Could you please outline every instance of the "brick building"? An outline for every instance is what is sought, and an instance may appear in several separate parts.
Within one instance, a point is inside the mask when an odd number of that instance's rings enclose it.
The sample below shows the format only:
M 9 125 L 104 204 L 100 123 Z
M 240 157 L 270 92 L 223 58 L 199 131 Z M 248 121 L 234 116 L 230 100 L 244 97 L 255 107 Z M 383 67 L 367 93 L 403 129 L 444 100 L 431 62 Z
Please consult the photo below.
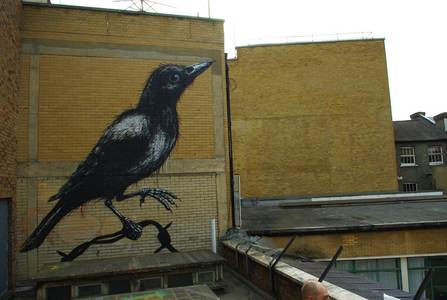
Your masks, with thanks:
M 411 120 L 399 121 L 393 121 L 394 125 L 396 149 L 396 158 L 398 166 L 399 190 L 406 192 L 412 192 L 437 189 L 442 187 L 443 181 L 447 180 L 445 176 L 442 180 L 441 174 L 447 160 L 447 132 L 443 127 L 443 118 L 437 118 L 437 123 L 433 120 L 425 116 L 424 112 L 419 112 L 411 115 Z M 437 173 L 439 178 L 438 183 L 435 177 Z M 437 182 L 439 187 L 435 186 Z
M 414 194 L 410 197 L 369 199 L 361 198 L 323 197 L 290 202 L 278 200 L 274 201 L 257 201 L 243 208 L 242 228 L 249 234 L 263 237 L 259 242 L 264 246 L 282 249 L 293 236 L 295 240 L 287 251 L 300 257 L 312 258 L 324 261 L 329 261 L 339 246 L 343 246 L 343 251 L 337 262 L 337 269 L 345 270 L 381 283 L 387 287 L 415 293 L 429 269 L 433 269 L 433 276 L 429 279 L 424 296 L 428 299 L 436 300 L 445 298 L 447 258 L 447 201 L 447 195 L 438 194 L 431 196 L 419 196 Z
M 172 63 L 186 65 L 212 59 L 214 64 L 187 89 L 178 105 L 180 124 L 180 138 L 168 161 L 159 173 L 129 187 L 132 191 L 145 186 L 164 188 L 176 194 L 181 200 L 171 214 L 155 201 L 147 199 L 141 209 L 137 199 L 118 203 L 117 207 L 125 215 L 137 221 L 148 219 L 154 220 L 165 226 L 172 221 L 169 231 L 174 247 L 180 251 L 211 248 L 211 220 L 216 218 L 219 235 L 228 229 L 228 179 L 226 174 L 227 156 L 225 133 L 223 22 L 218 20 L 140 13 L 122 12 L 111 10 L 48 5 L 24 4 L 21 25 L 21 46 L 17 145 L 17 244 L 21 245 L 54 204 L 47 201 L 63 184 L 96 143 L 104 130 L 119 113 L 135 106 L 150 72 L 161 64 Z M 39 248 L 17 255 L 17 278 L 24 281 L 36 274 L 44 264 L 61 260 L 56 250 L 68 253 L 76 246 L 97 236 L 108 234 L 121 229 L 120 220 L 99 201 L 88 203 L 62 219 Z M 153 253 L 159 246 L 156 228 L 148 226 L 138 241 L 123 240 L 109 245 L 92 246 L 79 259 L 105 258 Z
M 20 1 L 7 0 L 0 3 L 0 88 L 0 173 L 0 267 L 0 296 L 4 293 L 13 280 L 10 275 L 14 262 L 14 257 L 10 255 L 11 248 L 14 244 L 14 226 L 11 226 L 10 222 L 14 217 L 16 178 L 16 165 L 15 161 L 17 148 L 16 130 L 18 103 L 19 77 L 19 60 L 20 38 L 19 26 L 20 20 L 21 5 Z
M 100 235 L 110 234 L 122 228 L 119 220 L 100 202 L 92 202 L 76 210 L 62 220 L 38 249 L 18 254 L 19 246 L 55 204 L 46 202 L 62 185 L 91 150 L 104 130 L 122 111 L 135 106 L 148 74 L 159 65 L 165 63 L 189 64 L 213 58 L 214 64 L 187 89 L 178 107 L 180 118 L 180 139 L 172 155 L 159 173 L 130 187 L 129 192 L 145 186 L 164 188 L 177 194 L 181 200 L 171 215 L 157 202 L 148 199 L 141 209 L 137 199 L 116 204 L 123 213 L 135 220 L 154 219 L 164 226 L 172 222 L 169 232 L 174 246 L 181 251 L 211 248 L 210 220 L 216 219 L 220 236 L 230 227 L 231 213 L 226 119 L 223 38 L 223 22 L 219 20 L 50 5 L 23 4 L 19 47 L 18 32 L 20 2 L 6 2 L 10 13 L 0 15 L 10 23 L 6 45 L 10 61 L 1 63 L 14 69 L 0 77 L 13 83 L 5 88 L 10 99 L 2 103 L 3 125 L 1 151 L 7 151 L 1 197 L 15 199 L 17 203 L 17 218 L 13 219 L 17 242 L 12 245 L 18 261 L 11 263 L 20 282 L 37 275 L 45 264 L 60 261 L 57 251 L 68 253 L 78 245 Z M 395 153 L 383 39 L 282 45 L 265 45 L 238 48 L 238 59 L 230 62 L 235 174 L 240 176 L 240 192 L 246 197 L 397 192 Z M 341 243 L 348 247 L 346 258 L 356 260 L 366 257 L 389 256 L 396 260 L 416 254 L 421 255 L 430 247 L 435 247 L 436 256 L 445 253 L 445 242 L 418 244 L 422 237 L 433 239 L 445 232 L 444 223 L 435 229 L 428 228 L 366 232 L 317 233 L 301 235 L 298 247 L 307 247 L 306 251 L 320 254 L 313 257 L 324 259 L 330 256 L 334 247 Z M 159 246 L 156 228 L 148 227 L 137 242 L 124 239 L 113 244 L 92 246 L 76 260 L 82 260 L 152 254 Z M 282 236 L 269 241 L 276 246 L 285 244 L 286 239 Z M 311 247 L 318 244 L 325 245 L 326 252 Z M 269 217 L 285 221 L 273 212 Z M 373 245 L 384 243 L 373 252 Z
M 427 269 L 434 268 L 435 274 L 430 282 L 425 295 L 432 299 L 442 299 L 445 274 L 447 248 L 444 237 L 447 227 L 445 197 L 439 193 L 407 199 L 398 190 L 395 146 L 388 85 L 384 40 L 369 40 L 273 45 L 258 45 L 238 48 L 238 58 L 230 62 L 233 145 L 235 174 L 240 175 L 240 184 L 237 188 L 242 198 L 242 228 L 250 235 L 261 236 L 260 245 L 282 249 L 292 237 L 297 238 L 288 251 L 299 256 L 310 257 L 321 260 L 329 260 L 339 246 L 344 247 L 338 267 L 382 283 L 389 287 L 415 293 Z
M 301 195 L 341 194 L 367 192 L 397 192 L 395 155 L 386 63 L 383 39 L 350 41 L 273 45 L 259 45 L 238 48 L 238 58 L 230 63 L 233 142 L 235 174 L 240 175 L 240 189 L 243 197 L 279 197 Z

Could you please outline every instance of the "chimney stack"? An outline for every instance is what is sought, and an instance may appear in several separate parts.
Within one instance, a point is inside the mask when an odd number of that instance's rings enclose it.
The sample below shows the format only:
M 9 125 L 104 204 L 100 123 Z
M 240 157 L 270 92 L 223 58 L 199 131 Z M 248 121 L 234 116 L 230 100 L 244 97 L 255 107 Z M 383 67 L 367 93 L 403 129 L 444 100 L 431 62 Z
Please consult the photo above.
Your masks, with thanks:
M 443 112 L 435 116 L 434 117 L 435 122 L 437 127 L 441 129 L 445 132 L 447 132 L 447 112 Z
M 414 120 L 422 116 L 425 116 L 425 112 L 415 112 L 417 113 L 412 113 L 414 114 L 410 115 L 411 120 Z

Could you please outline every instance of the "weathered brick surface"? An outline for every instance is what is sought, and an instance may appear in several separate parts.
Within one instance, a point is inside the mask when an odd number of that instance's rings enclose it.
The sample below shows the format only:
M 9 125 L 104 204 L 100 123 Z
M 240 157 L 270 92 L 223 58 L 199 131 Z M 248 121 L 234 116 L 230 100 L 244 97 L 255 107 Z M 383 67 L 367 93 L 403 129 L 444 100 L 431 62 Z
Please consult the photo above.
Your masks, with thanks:
M 0 155 L 1 159 L 0 164 L 0 198 L 9 198 L 13 196 L 15 187 L 15 175 L 16 139 L 16 129 L 18 100 L 19 61 L 19 50 L 20 44 L 19 31 L 20 1 L 10 0 L 1 1 L 0 8 L 0 105 Z
M 131 107 L 136 107 L 141 91 L 149 72 L 165 61 L 130 59 L 41 55 L 40 60 L 39 119 L 39 161 L 76 161 L 83 159 L 97 141 L 105 128 L 112 122 L 116 115 Z M 181 125 L 180 132 L 181 136 L 175 149 L 172 158 L 214 158 L 214 127 L 213 104 L 210 91 L 211 83 L 211 72 L 207 71 L 199 77 L 192 87 L 185 92 L 178 106 Z
M 301 285 L 289 279 L 277 274 L 275 274 L 275 291 L 276 289 L 278 299 L 282 299 L 287 300 L 292 299 L 297 300 L 301 300 Z
M 256 286 L 265 292 L 271 295 L 273 294 L 272 289 L 272 285 L 268 268 L 254 261 L 250 258 L 247 260 L 246 257 L 240 253 L 237 254 L 238 258 L 236 259 L 235 251 L 224 245 L 222 254 L 230 267 L 242 275 Z M 301 299 L 300 286 L 297 282 L 291 280 L 275 272 L 274 275 L 275 289 L 277 298 L 286 300 L 291 299 Z M 249 266 L 247 272 L 246 265 L 247 261 Z
M 15 245 L 15 226 L 14 226 L 16 215 L 15 211 L 16 201 L 15 197 L 16 183 L 16 166 L 17 144 L 16 131 L 18 115 L 19 66 L 20 48 L 20 36 L 19 29 L 21 10 L 21 1 L 17 0 L 5 0 L 0 2 L 0 199 L 5 198 L 10 201 L 9 208 L 9 213 L 11 222 L 10 227 L 9 249 L 13 249 Z M 13 250 L 9 258 L 9 284 L 12 289 L 15 284 L 15 272 L 16 258 Z
M 443 141 L 409 142 L 396 142 L 396 164 L 399 166 L 398 171 L 398 176 L 402 178 L 399 182 L 399 190 L 403 192 L 403 183 L 417 183 L 417 191 L 429 191 L 438 189 L 442 189 L 442 185 L 447 185 L 447 180 L 444 176 L 444 179 L 440 178 L 437 181 L 435 169 L 438 167 L 429 165 L 428 148 L 432 146 L 440 146 L 442 149 L 443 162 L 447 162 L 447 141 Z M 400 166 L 401 147 L 413 147 L 414 149 L 415 159 L 416 165 L 408 167 L 404 166 Z
M 129 192 L 145 186 L 164 188 L 175 193 L 181 200 L 172 213 L 166 211 L 162 205 L 152 198 L 148 198 L 141 209 L 137 198 L 122 202 L 116 203 L 116 207 L 126 216 L 138 222 L 149 219 L 155 220 L 164 226 L 173 221 L 169 229 L 172 240 L 172 245 L 180 251 L 185 251 L 211 247 L 210 219 L 217 218 L 215 176 L 211 174 L 207 175 L 202 174 L 194 176 L 161 176 L 144 180 L 133 186 Z M 105 207 L 102 201 L 97 201 L 89 203 L 62 219 L 38 250 L 37 264 L 39 269 L 45 263 L 58 261 L 60 257 L 55 250 L 59 250 L 68 253 L 76 246 L 95 237 L 119 231 L 122 226 L 118 218 L 109 210 Z M 152 225 L 144 228 L 143 236 L 137 241 L 131 241 L 124 239 L 116 243 L 108 245 L 96 245 L 87 250 L 78 260 L 120 256 L 128 256 L 153 253 L 160 245 L 157 239 L 158 232 Z M 36 215 L 40 221 L 52 207 L 54 203 L 48 203 L 48 198 L 55 193 L 64 182 L 64 178 L 40 178 L 38 182 L 38 209 L 26 206 L 26 180 L 22 179 L 18 182 L 18 194 L 17 201 L 21 204 L 17 211 L 19 215 Z M 30 230 L 26 218 L 19 218 L 17 242 L 22 244 Z M 27 253 L 18 255 L 19 264 L 18 268 L 20 280 L 26 278 L 30 275 L 27 266 Z
M 103 42 L 138 45 L 155 45 L 161 47 L 190 47 L 200 49 L 212 49 L 223 50 L 223 22 L 219 21 L 203 19 L 161 16 L 157 15 L 120 13 L 115 11 L 106 11 L 90 9 L 78 10 L 80 9 L 54 7 L 50 10 L 45 6 L 27 6 L 23 11 L 22 38 L 31 38 L 52 39 L 70 41 L 97 42 Z M 52 25 L 49 31 L 48 25 Z
M 344 233 L 317 234 L 297 236 L 295 242 L 288 250 L 289 253 L 296 253 L 308 257 L 322 259 L 330 259 L 334 254 L 336 250 L 339 246 L 343 246 L 343 252 L 340 256 L 345 258 L 368 257 L 375 257 L 424 255 L 428 253 L 441 255 L 446 252 L 447 246 L 447 240 L 445 237 L 447 233 L 447 229 L 443 228 L 425 228 L 423 229 L 389 230 L 383 231 L 360 232 Z M 290 236 L 283 237 L 264 237 L 272 246 L 280 248 L 285 246 L 290 238 Z M 424 243 L 419 242 L 424 239 Z
M 76 165 L 86 157 L 104 130 L 118 114 L 136 105 L 141 91 L 151 71 L 162 63 L 190 64 L 207 57 L 215 59 L 213 66 L 199 77 L 184 93 L 178 107 L 180 122 L 180 137 L 166 167 L 162 172 L 129 187 L 128 192 L 146 186 L 164 188 L 175 193 L 181 200 L 171 214 L 156 201 L 148 198 L 141 209 L 137 198 L 115 204 L 129 218 L 138 221 L 153 219 L 164 225 L 173 222 L 169 229 L 174 247 L 181 251 L 211 247 L 210 219 L 217 219 L 220 233 L 226 229 L 228 215 L 227 198 L 228 182 L 221 183 L 225 168 L 201 170 L 204 163 L 213 165 L 223 161 L 226 154 L 224 132 L 215 128 L 224 123 L 224 85 L 216 86 L 215 82 L 223 83 L 223 30 L 221 21 L 129 14 L 108 11 L 26 5 L 24 9 L 21 35 L 25 45 L 22 53 L 19 104 L 18 155 L 20 173 L 17 190 L 18 208 L 17 233 L 18 244 L 22 243 L 54 204 L 46 202 L 67 179 L 71 172 L 70 165 Z M 28 279 L 46 263 L 59 261 L 57 250 L 69 252 L 76 246 L 99 235 L 112 233 L 121 229 L 121 223 L 101 201 L 93 201 L 65 216 L 38 249 L 18 255 L 17 267 L 19 280 Z M 160 246 L 157 238 L 158 230 L 148 225 L 139 241 L 122 240 L 111 245 L 92 246 L 78 260 L 97 258 L 150 254 Z M 188 168 L 169 173 L 169 164 L 182 165 L 186 160 Z M 53 49 L 45 53 L 28 49 L 43 42 L 42 49 Z M 49 171 L 42 176 L 39 166 Z M 29 168 L 32 164 L 37 165 L 36 169 Z M 94 55 L 89 51 L 100 51 Z
M 397 187 L 394 143 L 384 45 L 383 40 L 366 40 L 238 48 L 238 58 L 230 63 L 232 102 L 233 148 L 236 173 L 241 175 L 241 190 L 244 197 L 286 196 L 297 195 L 396 191 Z
M 435 185 L 436 189 L 442 190 L 445 192 L 447 192 L 447 166 L 445 165 L 439 165 L 441 166 L 437 166 L 433 167 L 433 178 Z

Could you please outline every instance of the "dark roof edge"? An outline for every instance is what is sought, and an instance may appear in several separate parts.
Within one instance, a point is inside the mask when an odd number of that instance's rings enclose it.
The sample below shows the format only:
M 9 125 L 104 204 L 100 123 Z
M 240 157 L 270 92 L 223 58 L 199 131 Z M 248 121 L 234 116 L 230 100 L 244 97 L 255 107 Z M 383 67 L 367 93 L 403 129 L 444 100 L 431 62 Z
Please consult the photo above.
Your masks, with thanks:
M 443 195 L 441 191 L 428 191 L 429 195 L 426 194 L 426 192 L 419 192 L 412 196 L 409 196 L 408 193 L 404 193 L 400 191 L 377 191 L 373 192 L 367 192 L 345 193 L 322 194 L 300 195 L 292 195 L 279 197 L 279 196 L 248 197 L 242 198 L 242 202 L 254 202 L 265 203 L 268 201 L 293 200 L 299 200 L 297 201 L 316 199 L 330 197 L 351 197 L 353 198 L 365 196 L 375 196 L 388 195 L 390 196 L 385 198 L 389 198 L 400 199 L 404 198 L 406 199 L 410 197 L 428 197 L 432 198 L 433 196 L 437 197 Z M 394 198 L 395 195 L 403 195 L 400 197 Z M 424 195 L 419 195 L 422 193 Z
M 361 41 L 365 42 L 370 41 L 383 41 L 386 39 L 384 38 L 373 38 L 369 39 L 349 39 L 339 40 L 319 41 L 300 42 L 282 43 L 273 43 L 257 44 L 241 46 L 236 46 L 235 49 L 248 48 L 264 47 L 279 46 L 300 45 L 305 44 L 314 44 L 335 43 L 352 42 Z
M 247 235 L 270 236 L 287 236 L 293 234 L 301 235 L 324 234 L 340 233 L 355 232 L 366 232 L 381 231 L 397 229 L 415 229 L 426 228 L 447 227 L 447 220 L 440 221 L 416 222 L 402 223 L 380 224 L 375 225 L 375 224 L 352 226 L 319 227 L 301 228 L 272 229 L 247 230 Z
M 395 140 L 395 143 L 407 143 L 424 142 L 442 142 L 447 140 L 447 136 L 446 138 L 441 138 L 434 139 L 430 138 L 424 139 L 418 139 L 402 140 Z
M 124 10 L 109 8 L 92 7 L 71 5 L 55 4 L 39 3 L 22 1 L 23 5 L 29 6 L 53 8 L 72 9 L 103 12 L 108 12 L 124 14 L 135 15 L 140 15 L 162 17 L 168 17 L 182 19 L 189 19 L 201 21 L 220 22 L 224 22 L 224 20 L 215 18 L 198 17 L 183 15 L 156 13 L 133 11 Z

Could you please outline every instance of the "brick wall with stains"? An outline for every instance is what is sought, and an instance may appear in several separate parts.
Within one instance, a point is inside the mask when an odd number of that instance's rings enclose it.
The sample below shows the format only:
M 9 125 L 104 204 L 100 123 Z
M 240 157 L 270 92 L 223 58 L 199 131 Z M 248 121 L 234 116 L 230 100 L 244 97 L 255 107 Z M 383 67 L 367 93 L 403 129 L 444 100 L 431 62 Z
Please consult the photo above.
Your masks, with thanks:
M 0 109 L 1 116 L 0 123 L 0 155 L 1 159 L 0 164 L 1 169 L 0 176 L 0 198 L 12 198 L 15 188 L 15 162 L 17 142 L 16 139 L 16 122 L 17 118 L 19 75 L 20 37 L 19 26 L 21 6 L 20 1 L 9 1 L 2 1 L 0 8 L 0 23 L 1 27 L 0 34 L 0 49 L 2 54 L 0 57 Z
M 0 201 L 9 201 L 8 210 L 9 218 L 14 225 L 16 215 L 15 214 L 16 199 L 15 195 L 16 189 L 16 167 L 17 139 L 16 135 L 18 114 L 19 83 L 20 59 L 20 20 L 22 8 L 21 1 L 15 0 L 6 0 L 0 2 L 0 107 Z M 15 255 L 11 251 L 8 259 L 9 265 L 9 283 L 10 287 L 14 287 L 15 261 Z M 11 249 L 15 247 L 15 226 L 9 225 L 9 233 L 8 248 Z
M 166 63 L 189 64 L 209 59 L 215 60 L 212 67 L 197 78 L 185 92 L 177 107 L 180 120 L 180 136 L 174 151 L 159 173 L 130 186 L 128 192 L 146 186 L 164 188 L 174 193 L 181 199 L 171 215 L 156 200 L 148 199 L 140 209 L 138 198 L 118 203 L 117 208 L 127 216 L 137 221 L 152 219 L 163 225 L 173 222 L 169 230 L 173 245 L 180 251 L 211 248 L 210 219 L 217 219 L 219 235 L 226 231 L 230 217 L 228 190 L 226 126 L 223 33 L 223 22 L 219 20 L 119 12 L 110 10 L 24 4 L 22 20 L 22 46 L 18 128 L 17 200 L 18 204 L 17 237 L 19 246 L 54 204 L 46 202 L 63 184 L 96 143 L 106 127 L 123 111 L 135 107 L 148 76 L 154 68 Z M 121 229 L 121 223 L 101 201 L 92 201 L 62 219 L 39 248 L 18 255 L 18 278 L 22 280 L 30 278 L 46 263 L 59 261 L 57 250 L 67 253 L 77 245 L 99 235 L 111 233 Z M 109 245 L 92 246 L 77 260 L 144 254 L 150 255 L 159 245 L 155 228 L 148 225 L 138 241 L 124 239 Z
M 383 40 L 346 41 L 241 47 L 237 49 L 238 58 L 230 62 L 233 142 L 235 173 L 240 174 L 242 197 L 256 197 L 333 194 L 344 194 L 364 192 L 397 192 L 396 164 L 385 52 Z

